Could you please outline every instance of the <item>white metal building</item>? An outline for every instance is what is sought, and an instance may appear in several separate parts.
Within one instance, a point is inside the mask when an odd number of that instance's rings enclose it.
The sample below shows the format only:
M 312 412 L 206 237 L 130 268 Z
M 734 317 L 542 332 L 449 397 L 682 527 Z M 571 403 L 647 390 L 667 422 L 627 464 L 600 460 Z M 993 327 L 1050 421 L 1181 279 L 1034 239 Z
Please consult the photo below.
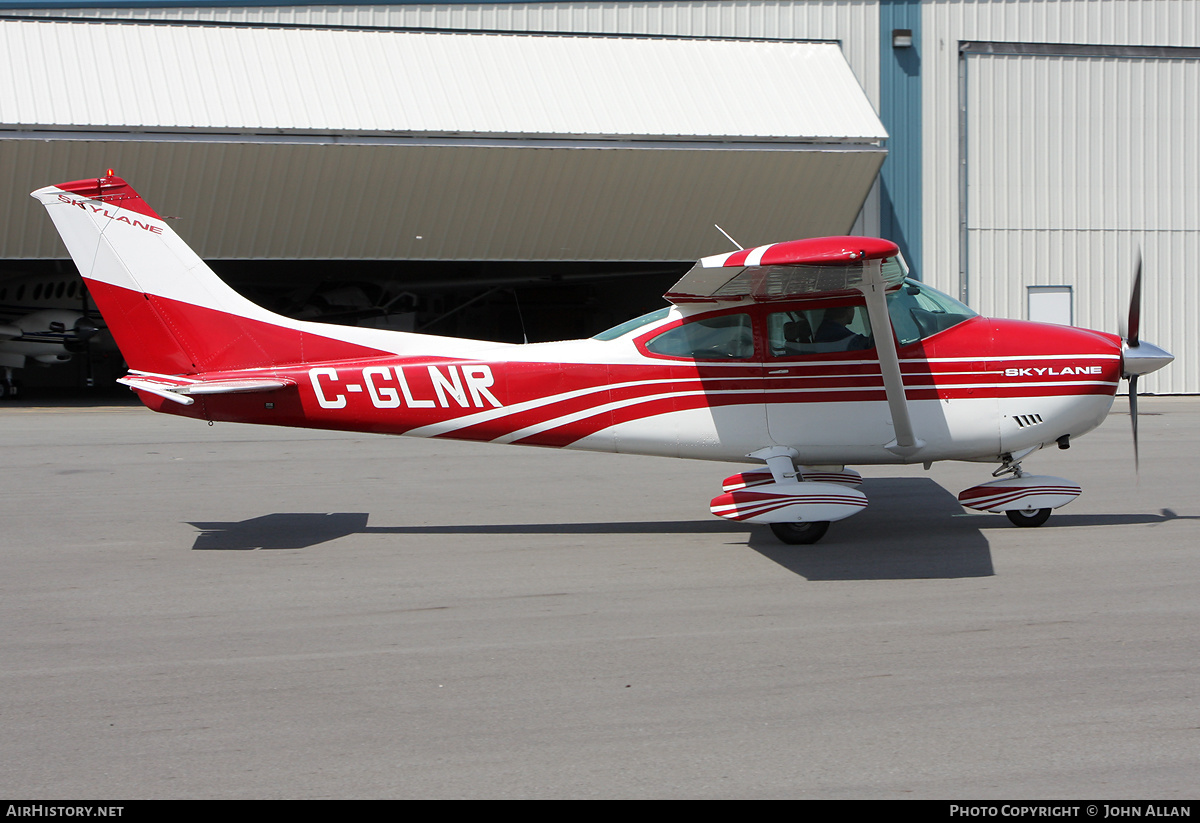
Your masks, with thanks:
M 601 42 L 695 43 L 690 37 L 732 41 L 729 48 L 812 48 L 834 43 L 887 133 L 846 126 L 820 133 L 782 117 L 774 134 L 712 97 L 699 120 L 682 117 L 669 129 L 627 128 L 618 138 L 580 129 L 560 134 L 489 122 L 476 111 L 466 130 L 478 140 L 574 140 L 704 146 L 709 158 L 787 151 L 804 181 L 820 174 L 803 166 L 805 151 L 877 157 L 881 143 L 890 155 L 854 229 L 898 239 L 922 278 L 986 314 L 1046 318 L 1114 331 L 1127 302 L 1131 273 L 1140 248 L 1148 276 L 1143 334 L 1176 353 L 1177 363 L 1143 381 L 1146 391 L 1200 393 L 1200 293 L 1188 273 L 1200 254 L 1200 2 L 1189 0 L 846 0 L 411 4 L 336 6 L 175 5 L 131 8 L 64 8 L 70 1 L 2 0 L 0 12 L 8 18 L 49 17 L 216 23 L 240 32 L 264 26 L 586 34 Z M 188 236 L 205 235 L 208 255 L 246 254 L 247 234 L 275 240 L 261 254 L 277 257 L 313 238 L 312 228 L 290 236 L 285 225 L 303 225 L 301 209 L 353 208 L 300 142 L 282 133 L 273 148 L 232 160 L 225 137 L 211 140 L 192 158 L 155 161 L 155 180 L 184 175 L 191 195 L 203 185 L 201 169 L 228 163 L 231 177 L 252 181 L 252 189 L 284 187 L 292 204 L 284 211 L 254 206 L 253 192 L 227 199 L 217 187 L 200 199 L 207 211 L 237 210 L 239 230 L 217 237 L 201 215 Z M 626 201 L 619 211 L 680 214 L 678 224 L 663 223 L 660 258 L 631 238 L 628 259 L 686 259 L 724 249 L 694 208 L 697 199 L 726 200 L 740 190 L 734 184 L 713 199 L 711 181 L 743 179 L 750 190 L 777 174 L 767 158 L 754 177 L 739 167 L 714 165 L 702 176 L 678 170 L 654 187 L 664 198 L 649 204 Z M 521 183 L 531 171 L 496 151 L 496 165 L 463 163 L 460 143 L 457 156 L 415 161 L 415 171 L 447 164 L 483 197 L 504 199 L 503 182 Z M 767 195 L 736 201 L 745 222 L 724 226 L 750 243 L 791 236 L 770 219 L 781 203 L 793 209 L 798 182 L 790 180 Z M 592 199 L 593 211 L 547 209 L 556 238 L 614 208 L 615 200 Z M 31 161 L 11 148 L 17 125 L 0 105 L 0 163 L 7 180 Z M 598 259 L 625 227 L 573 240 L 575 259 Z M 698 62 L 717 71 L 694 88 L 710 87 L 741 68 L 708 53 Z M 622 170 L 630 178 L 671 173 L 656 153 Z M 398 235 L 394 243 L 363 252 L 387 257 L 426 255 Z M 9 212 L 0 231 L 33 235 L 32 216 Z M 532 247 L 511 227 L 508 259 L 521 259 Z M 219 57 L 211 67 L 236 79 L 254 71 Z M 370 138 L 410 139 L 412 130 L 392 122 Z M 798 83 L 785 82 L 769 92 L 787 108 Z M 442 124 L 421 139 L 455 141 L 463 135 Z M 454 77 L 483 81 L 489 73 L 463 62 Z M 44 59 L 46 77 L 72 64 L 60 53 Z M 66 139 L 56 150 L 82 157 L 90 143 Z M 634 73 L 640 80 L 658 82 L 660 71 L 642 62 Z M 854 187 L 839 177 L 816 188 L 846 194 Z M 461 235 L 462 254 L 477 255 L 480 238 Z M 773 65 L 745 82 L 751 86 L 780 75 Z M 858 104 L 839 94 L 833 108 L 844 115 Z M 215 37 L 208 28 L 186 27 L 194 38 Z M 620 173 L 596 171 L 596 180 L 620 179 Z M 380 218 L 403 227 L 402 211 Z M 531 190 L 554 193 L 544 180 Z M 449 240 L 440 254 L 457 254 Z

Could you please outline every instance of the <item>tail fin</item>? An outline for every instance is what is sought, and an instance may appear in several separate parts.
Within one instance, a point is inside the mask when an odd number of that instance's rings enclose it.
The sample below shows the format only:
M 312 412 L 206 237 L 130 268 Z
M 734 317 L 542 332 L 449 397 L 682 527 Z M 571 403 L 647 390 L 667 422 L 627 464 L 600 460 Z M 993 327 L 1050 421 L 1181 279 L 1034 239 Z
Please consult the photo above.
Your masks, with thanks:
M 131 369 L 162 374 L 190 374 L 392 354 L 453 353 L 469 342 L 479 349 L 479 342 L 294 321 L 274 314 L 250 302 L 226 285 L 128 184 L 109 170 L 107 176 L 48 186 L 31 194 L 45 206 Z

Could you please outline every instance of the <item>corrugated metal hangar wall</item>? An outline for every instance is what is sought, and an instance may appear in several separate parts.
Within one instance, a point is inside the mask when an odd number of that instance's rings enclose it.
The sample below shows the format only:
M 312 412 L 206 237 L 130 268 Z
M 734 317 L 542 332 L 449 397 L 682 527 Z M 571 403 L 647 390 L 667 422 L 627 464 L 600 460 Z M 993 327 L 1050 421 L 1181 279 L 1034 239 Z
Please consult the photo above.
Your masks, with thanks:
M 1134 261 L 1140 248 L 1148 277 L 1143 330 L 1179 356 L 1175 365 L 1141 382 L 1151 392 L 1200 392 L 1200 308 L 1200 292 L 1188 277 L 1200 251 L 1200 175 L 1198 164 L 1200 4 L 1184 0 L 870 0 L 694 2 L 392 4 L 388 5 L 100 9 L 55 9 L 30 3 L 12 14 L 314 25 L 432 28 L 448 30 L 561 32 L 659 36 L 756 38 L 835 42 L 890 135 L 890 155 L 854 229 L 899 239 L 922 278 L 990 315 L 1064 317 L 1074 324 L 1113 330 L 1126 305 Z M 911 46 L 892 44 L 898 29 L 911 32 Z
M 210 259 L 341 259 L 679 261 L 728 247 L 714 221 L 750 245 L 797 233 L 843 233 L 851 227 L 883 159 L 885 132 L 835 44 L 750 40 L 668 39 L 61 21 L 0 20 L 0 59 L 8 76 L 0 95 L 0 121 L 11 129 L 3 144 L 14 188 L 116 168 L 150 199 L 189 216 L 203 203 L 205 216 L 192 230 L 198 253 Z M 30 258 L 62 253 L 50 226 L 18 219 L 32 210 L 3 197 L 0 256 Z M 85 152 L 96 159 L 95 169 L 78 162 Z
M 1200 250 L 1200 191 L 1195 130 L 1200 111 L 1200 89 L 1195 84 L 1195 47 L 1200 45 L 1200 4 L 1167 0 L 1092 0 L 1088 2 L 932 2 L 923 4 L 921 22 L 923 91 L 923 271 L 927 280 L 986 314 L 1026 318 L 1032 315 L 1114 332 L 1128 304 L 1131 280 L 1139 247 L 1147 267 L 1142 332 L 1177 355 L 1176 363 L 1145 380 L 1145 392 L 1200 393 L 1200 363 L 1193 353 L 1200 347 L 1200 295 L 1188 275 Z
M 1060 309 L 1052 321 L 1115 330 L 1115 319 L 1125 310 L 1138 254 L 1143 256 L 1148 290 L 1142 329 L 1178 355 L 1174 366 L 1156 375 L 1150 391 L 1197 391 L 1197 315 L 1200 293 L 1192 276 L 1200 251 L 1200 48 L 1106 48 L 970 42 L 962 46 L 965 214 L 960 240 L 959 292 L 984 314 L 1020 317 L 1059 295 Z

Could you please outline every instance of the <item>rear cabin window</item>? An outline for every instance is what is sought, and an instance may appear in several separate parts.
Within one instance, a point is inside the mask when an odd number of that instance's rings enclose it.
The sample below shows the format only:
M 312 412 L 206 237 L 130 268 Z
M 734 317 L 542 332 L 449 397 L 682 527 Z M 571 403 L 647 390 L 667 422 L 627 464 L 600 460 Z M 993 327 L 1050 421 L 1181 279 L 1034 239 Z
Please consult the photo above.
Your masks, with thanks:
M 701 360 L 747 359 L 755 356 L 751 318 L 748 314 L 739 313 L 703 318 L 690 321 L 662 333 L 645 344 L 646 350 L 652 354 Z
M 655 311 L 627 321 L 594 336 L 593 339 L 604 341 L 614 340 L 646 325 L 663 320 L 668 316 L 671 307 L 667 306 Z

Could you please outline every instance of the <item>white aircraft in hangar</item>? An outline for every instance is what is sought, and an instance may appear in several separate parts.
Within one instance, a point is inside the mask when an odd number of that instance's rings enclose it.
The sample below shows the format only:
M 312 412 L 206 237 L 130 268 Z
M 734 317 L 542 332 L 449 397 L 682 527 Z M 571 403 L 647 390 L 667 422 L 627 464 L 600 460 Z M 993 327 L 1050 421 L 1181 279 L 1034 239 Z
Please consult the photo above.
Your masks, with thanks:
M 72 274 L 33 274 L 0 281 L 0 399 L 13 398 L 18 394 L 13 372 L 26 367 L 31 361 L 44 365 L 70 361 L 73 355 L 84 351 L 99 329 L 86 315 L 73 307 L 84 308 L 86 293 L 83 281 Z
M 1064 447 L 1105 420 L 1122 376 L 1129 379 L 1136 449 L 1136 380 L 1172 361 L 1172 355 L 1140 339 L 1140 262 L 1127 328 L 1121 336 L 1069 327 L 980 317 L 964 305 L 906 276 L 906 267 L 895 243 L 868 237 L 825 237 L 779 243 L 701 259 L 665 296 L 671 305 L 584 340 L 516 345 L 292 320 L 267 312 L 225 285 L 122 178 L 108 175 L 46 187 L 32 194 L 45 205 L 131 369 L 123 382 L 151 409 L 201 419 L 470 440 L 756 464 L 727 478 L 710 511 L 730 520 L 767 524 L 786 543 L 813 543 L 829 526 L 866 508 L 860 475 L 846 465 L 931 463 L 949 459 L 997 464 L 992 480 L 963 491 L 958 500 L 973 509 L 1004 513 L 1017 525 L 1035 527 L 1081 492 L 1069 479 L 1026 474 L 1020 461 L 1046 445 Z

